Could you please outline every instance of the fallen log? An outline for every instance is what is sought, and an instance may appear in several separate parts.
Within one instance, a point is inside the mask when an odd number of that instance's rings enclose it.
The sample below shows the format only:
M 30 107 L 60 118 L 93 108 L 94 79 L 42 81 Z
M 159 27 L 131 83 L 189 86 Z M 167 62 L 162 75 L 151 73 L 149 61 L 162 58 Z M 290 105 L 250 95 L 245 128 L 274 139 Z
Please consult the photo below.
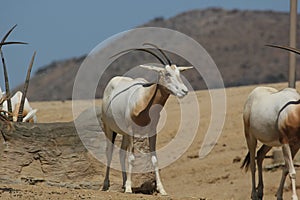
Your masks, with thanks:
M 13 123 L 11 129 L 7 131 L 1 127 L 2 138 L 0 148 L 1 155 L 0 162 L 0 181 L 6 183 L 15 183 L 26 182 L 30 184 L 34 184 L 38 182 L 44 182 L 50 185 L 54 185 L 75 188 L 81 188 L 98 189 L 100 185 L 100 176 L 101 172 L 99 167 L 97 167 L 95 159 L 91 156 L 83 145 L 76 132 L 73 122 L 68 123 L 35 124 L 25 123 Z M 95 178 L 98 174 L 98 180 Z

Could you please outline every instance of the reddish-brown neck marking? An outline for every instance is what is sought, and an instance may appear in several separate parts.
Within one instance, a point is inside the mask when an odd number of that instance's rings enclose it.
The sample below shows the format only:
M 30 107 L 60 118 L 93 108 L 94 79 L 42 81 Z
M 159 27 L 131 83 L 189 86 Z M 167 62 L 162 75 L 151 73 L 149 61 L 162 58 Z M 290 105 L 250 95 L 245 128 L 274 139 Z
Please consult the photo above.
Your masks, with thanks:
M 291 105 L 294 107 L 288 113 L 286 118 L 282 124 L 281 123 L 279 129 L 280 131 L 280 141 L 282 144 L 286 144 L 299 143 L 300 139 L 300 104 L 296 104 L 298 105 Z
M 154 84 L 152 90 L 154 91 L 150 92 L 149 91 L 149 96 L 146 97 L 141 104 L 138 104 L 139 108 L 135 108 L 140 111 L 137 112 L 133 111 L 131 115 L 132 120 L 138 125 L 141 126 L 147 126 L 151 121 L 151 119 L 149 113 L 150 110 L 153 105 L 160 105 L 162 109 L 165 104 L 170 94 L 166 88 L 165 87 L 158 84 Z M 160 114 L 161 109 L 157 109 L 159 110 L 156 110 L 156 113 L 152 113 L 152 117 L 159 117 L 159 112 Z M 144 105 L 142 110 L 141 108 L 142 106 L 139 105 Z M 144 101 L 147 100 L 147 102 Z

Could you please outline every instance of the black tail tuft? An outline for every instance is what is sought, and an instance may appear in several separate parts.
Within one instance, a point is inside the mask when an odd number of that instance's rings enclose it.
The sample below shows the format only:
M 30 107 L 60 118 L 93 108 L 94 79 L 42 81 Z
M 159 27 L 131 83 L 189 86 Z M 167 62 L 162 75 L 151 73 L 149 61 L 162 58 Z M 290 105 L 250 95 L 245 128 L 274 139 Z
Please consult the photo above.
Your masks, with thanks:
M 241 164 L 241 169 L 243 169 L 244 168 L 246 172 L 248 171 L 250 163 L 250 152 L 248 152 L 248 153 L 244 159 L 242 166 Z

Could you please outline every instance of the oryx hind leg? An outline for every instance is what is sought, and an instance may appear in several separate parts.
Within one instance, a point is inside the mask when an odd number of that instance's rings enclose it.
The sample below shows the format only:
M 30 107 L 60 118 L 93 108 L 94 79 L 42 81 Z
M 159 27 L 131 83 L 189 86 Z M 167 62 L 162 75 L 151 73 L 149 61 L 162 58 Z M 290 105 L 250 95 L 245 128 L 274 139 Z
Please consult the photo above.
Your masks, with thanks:
M 110 182 L 109 177 L 111 161 L 112 161 L 112 157 L 114 145 L 115 140 L 117 133 L 114 132 L 110 130 L 106 130 L 105 132 L 106 138 L 106 152 L 107 164 L 106 173 L 102 189 L 104 191 L 108 190 L 110 186 Z
M 270 151 L 272 147 L 266 145 L 262 145 L 262 147 L 258 150 L 257 155 L 257 159 L 258 175 L 259 180 L 257 188 L 258 199 L 262 199 L 263 195 L 263 191 L 264 187 L 263 182 L 262 167 L 263 161 L 265 157 L 266 154 Z
M 131 137 L 127 135 L 123 135 L 122 142 L 119 154 L 120 161 L 122 172 L 122 180 L 123 178 L 122 188 L 125 189 L 125 185 L 127 178 L 126 164 L 125 163 L 129 141 L 128 137 Z

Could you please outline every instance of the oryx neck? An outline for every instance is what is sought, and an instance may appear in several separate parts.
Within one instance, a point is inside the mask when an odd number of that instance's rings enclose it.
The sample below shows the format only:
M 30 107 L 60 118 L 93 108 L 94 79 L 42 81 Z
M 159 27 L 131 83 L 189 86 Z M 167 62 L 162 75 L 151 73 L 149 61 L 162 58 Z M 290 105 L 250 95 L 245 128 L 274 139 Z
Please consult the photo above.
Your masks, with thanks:
M 156 91 L 153 103 L 155 104 L 159 104 L 163 106 L 164 106 L 170 94 L 170 93 L 166 87 L 162 85 L 158 84 L 157 85 L 157 86 L 156 90 L 158 91 Z

